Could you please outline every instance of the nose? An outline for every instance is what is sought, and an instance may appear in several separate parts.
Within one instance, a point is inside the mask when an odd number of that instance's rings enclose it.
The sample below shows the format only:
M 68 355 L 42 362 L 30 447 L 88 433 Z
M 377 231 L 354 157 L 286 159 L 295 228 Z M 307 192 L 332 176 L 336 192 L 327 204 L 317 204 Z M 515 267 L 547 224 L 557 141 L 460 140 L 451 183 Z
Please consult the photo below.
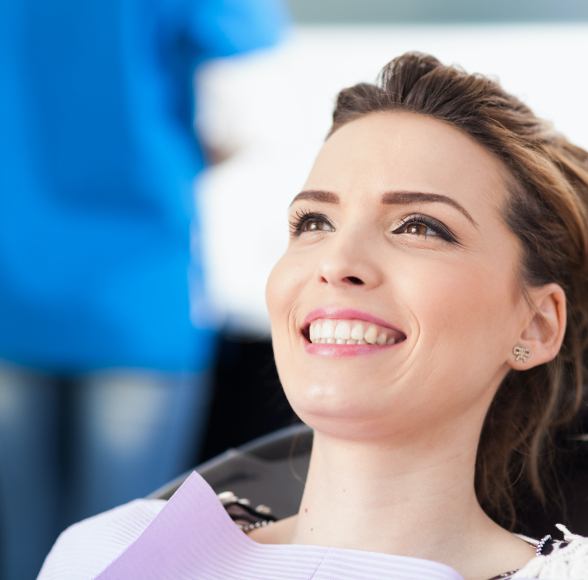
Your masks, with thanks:
M 377 287 L 382 281 L 382 272 L 371 250 L 367 240 L 349 237 L 345 239 L 341 238 L 330 241 L 328 246 L 323 248 L 323 252 L 319 261 L 318 274 L 319 283 L 338 288 L 360 287 L 369 288 Z

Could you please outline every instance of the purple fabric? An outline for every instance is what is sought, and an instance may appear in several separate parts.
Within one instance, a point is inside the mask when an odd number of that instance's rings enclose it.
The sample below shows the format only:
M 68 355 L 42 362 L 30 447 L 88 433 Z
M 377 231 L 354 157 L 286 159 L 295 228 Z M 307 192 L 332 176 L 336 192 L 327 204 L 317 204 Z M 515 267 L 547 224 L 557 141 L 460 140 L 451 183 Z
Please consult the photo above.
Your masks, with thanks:
M 131 545 L 98 576 L 99 580 L 126 579 L 135 578 L 165 580 L 199 579 L 212 580 L 330 580 L 334 578 L 349 580 L 380 580 L 385 577 L 400 580 L 463 580 L 462 576 L 446 565 L 422 559 L 356 550 L 304 545 L 259 544 L 243 533 L 230 518 L 212 489 L 200 475 L 194 471 L 176 492 L 159 514 L 136 541 Z

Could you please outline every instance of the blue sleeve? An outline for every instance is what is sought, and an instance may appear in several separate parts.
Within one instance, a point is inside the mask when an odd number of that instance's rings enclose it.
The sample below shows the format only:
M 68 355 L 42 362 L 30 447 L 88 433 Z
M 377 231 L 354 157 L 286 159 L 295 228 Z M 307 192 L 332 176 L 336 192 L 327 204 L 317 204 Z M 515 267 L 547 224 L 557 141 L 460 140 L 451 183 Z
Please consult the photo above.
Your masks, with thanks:
M 288 23 L 288 18 L 285 6 L 280 0 L 189 0 L 184 24 L 187 28 L 187 32 L 197 52 L 197 60 L 201 61 L 219 57 L 225 57 L 272 45 L 279 41 Z

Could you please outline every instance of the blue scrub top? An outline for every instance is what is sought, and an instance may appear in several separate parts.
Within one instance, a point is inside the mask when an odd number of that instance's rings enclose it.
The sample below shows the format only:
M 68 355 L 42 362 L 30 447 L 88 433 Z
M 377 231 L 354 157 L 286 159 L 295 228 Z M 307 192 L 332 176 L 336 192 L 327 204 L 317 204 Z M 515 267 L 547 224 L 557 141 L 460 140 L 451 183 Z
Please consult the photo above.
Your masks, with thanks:
M 199 370 L 208 358 L 213 333 L 204 320 L 190 322 L 188 280 L 194 300 L 203 305 L 202 273 L 197 253 L 190 259 L 190 227 L 198 233 L 198 217 L 193 215 L 192 192 L 194 179 L 206 164 L 193 132 L 194 98 L 192 87 L 194 70 L 201 62 L 275 44 L 286 22 L 282 6 L 270 0 L 7 0 L 0 2 L 0 359 L 47 370 L 72 371 L 111 367 L 127 367 L 169 370 Z

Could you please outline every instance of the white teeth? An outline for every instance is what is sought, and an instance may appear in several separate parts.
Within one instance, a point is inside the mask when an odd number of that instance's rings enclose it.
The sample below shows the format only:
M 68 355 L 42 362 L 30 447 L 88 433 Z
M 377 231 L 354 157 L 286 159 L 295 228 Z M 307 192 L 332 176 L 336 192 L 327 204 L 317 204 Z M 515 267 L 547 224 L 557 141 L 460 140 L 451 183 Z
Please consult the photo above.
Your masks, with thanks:
M 333 338 L 334 333 L 335 325 L 333 321 L 328 319 L 323 321 L 321 330 L 320 337 L 324 339 Z
M 357 322 L 353 324 L 351 331 L 351 338 L 355 340 L 363 340 L 364 336 L 364 328 L 362 324 Z
M 378 331 L 377 327 L 374 325 L 370 325 L 365 333 L 364 339 L 367 343 L 371 344 L 375 344 L 377 339 Z
M 318 321 L 314 322 L 310 325 L 309 333 L 310 341 L 312 342 L 316 342 L 321 336 L 321 323 Z
M 335 330 L 335 338 L 345 341 L 349 339 L 351 334 L 351 328 L 349 323 L 345 321 L 341 321 L 337 323 Z
M 309 331 L 309 338 L 311 343 L 334 344 L 353 344 L 388 345 L 395 344 L 395 338 L 391 336 L 383 329 L 374 324 L 362 323 L 355 320 L 343 320 L 323 319 L 314 321 L 310 324 Z

